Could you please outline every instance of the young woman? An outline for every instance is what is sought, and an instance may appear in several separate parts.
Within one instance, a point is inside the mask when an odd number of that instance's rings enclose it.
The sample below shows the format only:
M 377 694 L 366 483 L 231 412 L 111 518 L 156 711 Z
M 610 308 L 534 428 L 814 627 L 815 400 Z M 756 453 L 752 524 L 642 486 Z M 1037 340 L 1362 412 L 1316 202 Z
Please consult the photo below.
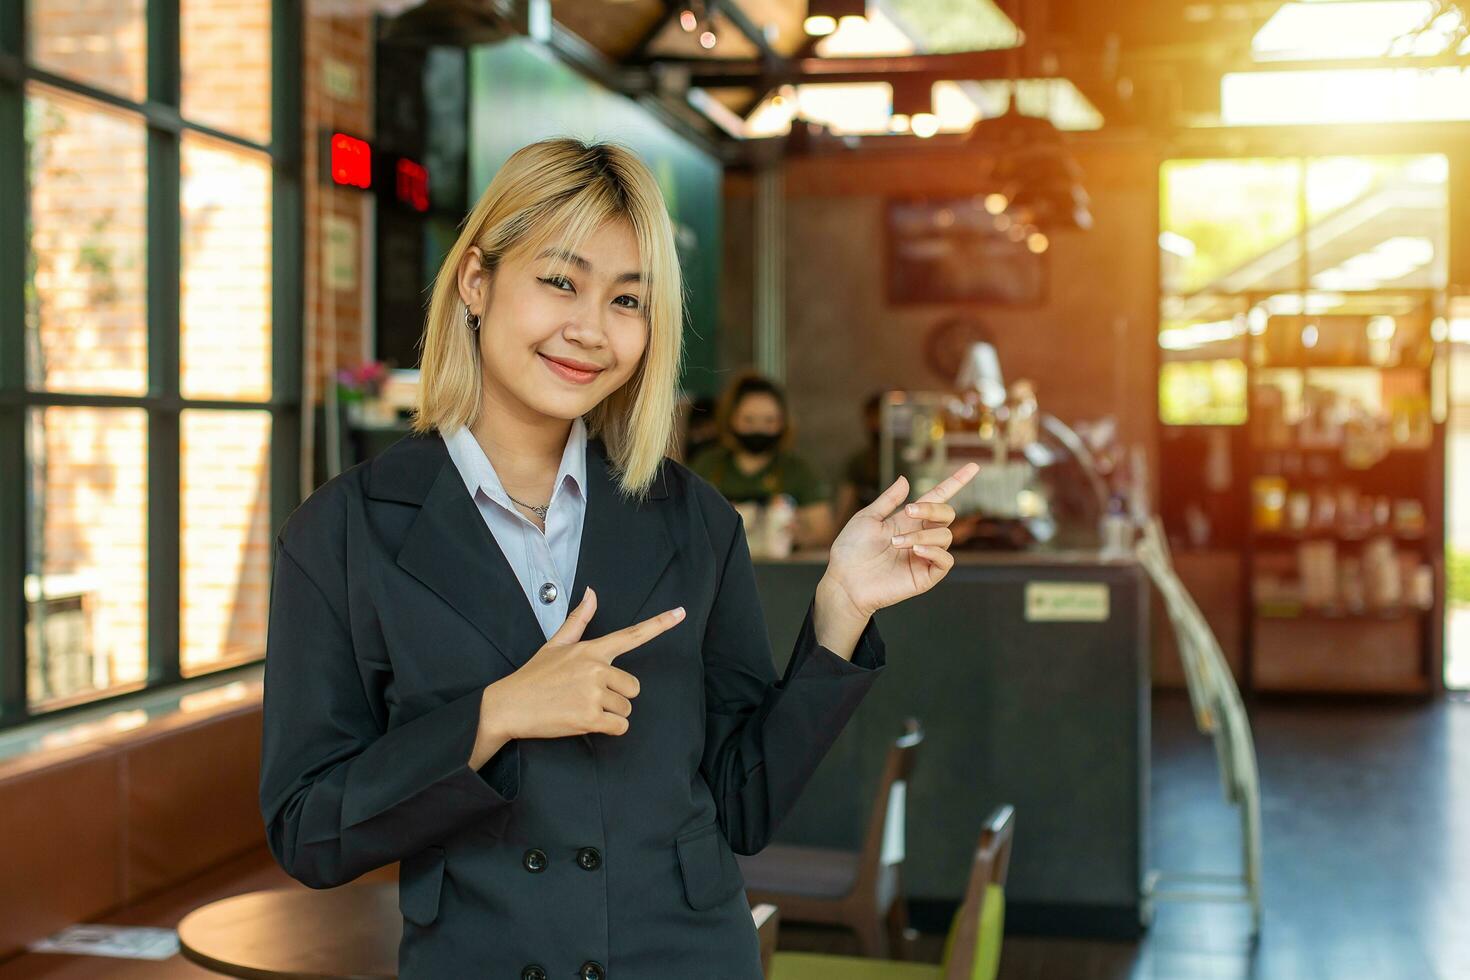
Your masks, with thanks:
M 273 855 L 295 879 L 328 888 L 398 860 L 403 927 L 398 974 L 405 979 L 475 977 L 641 980 L 760 977 L 756 936 L 733 854 L 760 851 L 885 663 L 873 612 L 931 588 L 950 569 L 948 498 L 974 474 L 963 470 L 907 508 L 902 479 L 840 532 L 779 684 L 742 526 L 737 512 L 707 483 L 667 456 L 681 353 L 680 282 L 670 221 L 651 172 L 625 148 L 559 139 L 529 145 L 508 160 L 470 214 L 434 285 L 423 348 L 416 432 L 322 486 L 294 512 L 277 537 L 266 669 L 261 804 Z

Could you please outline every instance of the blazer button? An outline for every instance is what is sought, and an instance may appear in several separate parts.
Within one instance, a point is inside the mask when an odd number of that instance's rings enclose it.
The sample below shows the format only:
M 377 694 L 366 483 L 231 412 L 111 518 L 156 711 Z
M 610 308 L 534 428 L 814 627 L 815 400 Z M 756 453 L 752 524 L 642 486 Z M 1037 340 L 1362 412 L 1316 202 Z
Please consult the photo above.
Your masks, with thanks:
M 540 601 L 544 604 L 550 604 L 556 601 L 558 591 L 554 583 L 547 582 L 540 585 L 539 595 Z
M 536 848 L 526 850 L 523 856 L 523 865 L 528 872 L 537 873 L 543 871 L 547 865 L 547 857 L 544 851 Z
M 594 961 L 589 961 L 583 964 L 579 975 L 582 980 L 605 980 L 606 975 L 602 966 Z
M 547 974 L 541 966 L 533 964 L 525 967 L 522 972 L 521 976 L 522 980 L 547 980 Z
M 577 860 L 578 866 L 587 871 L 594 871 L 601 865 L 601 857 L 599 852 L 596 848 L 590 847 L 582 847 L 577 853 Z

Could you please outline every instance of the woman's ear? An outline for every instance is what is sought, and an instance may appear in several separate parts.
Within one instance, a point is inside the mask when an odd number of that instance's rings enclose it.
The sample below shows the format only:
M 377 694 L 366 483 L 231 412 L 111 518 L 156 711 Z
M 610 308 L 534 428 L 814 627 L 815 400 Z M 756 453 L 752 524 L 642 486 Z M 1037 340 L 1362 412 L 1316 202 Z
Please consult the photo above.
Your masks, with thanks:
M 457 284 L 461 300 L 472 313 L 483 317 L 485 311 L 483 307 L 493 275 L 485 266 L 483 251 L 477 246 L 470 246 L 461 260 L 457 272 Z

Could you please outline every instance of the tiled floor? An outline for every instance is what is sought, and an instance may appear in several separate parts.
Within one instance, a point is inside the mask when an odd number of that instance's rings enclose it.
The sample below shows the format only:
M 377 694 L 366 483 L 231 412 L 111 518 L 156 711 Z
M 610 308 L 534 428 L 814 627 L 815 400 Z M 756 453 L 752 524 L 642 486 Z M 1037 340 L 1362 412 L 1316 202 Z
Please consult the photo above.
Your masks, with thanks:
M 1164 905 L 1147 937 L 1139 945 L 1007 937 L 1001 973 L 1010 980 L 1470 980 L 1470 702 L 1452 700 L 1435 705 L 1262 703 L 1251 707 L 1262 774 L 1265 853 L 1265 923 L 1258 947 L 1251 947 L 1246 910 L 1230 905 Z M 1185 699 L 1162 695 L 1155 704 L 1151 865 L 1177 870 L 1227 871 L 1237 856 L 1238 836 L 1233 813 L 1222 800 L 1211 745 L 1193 731 Z M 847 950 L 845 937 L 782 925 L 785 947 Z M 918 954 L 937 959 L 938 941 L 924 936 Z

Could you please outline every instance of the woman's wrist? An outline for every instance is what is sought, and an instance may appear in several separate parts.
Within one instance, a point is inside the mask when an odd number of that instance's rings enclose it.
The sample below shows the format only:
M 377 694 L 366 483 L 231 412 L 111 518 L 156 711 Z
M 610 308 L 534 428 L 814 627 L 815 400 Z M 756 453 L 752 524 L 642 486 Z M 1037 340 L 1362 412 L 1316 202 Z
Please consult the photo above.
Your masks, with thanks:
M 508 726 L 501 696 L 503 689 L 499 681 L 486 686 L 482 693 L 477 735 L 469 762 L 470 768 L 477 770 L 487 763 L 505 744 L 515 737 Z
M 844 659 L 851 659 L 858 639 L 866 628 L 870 615 L 859 609 L 850 599 L 846 591 L 824 574 L 817 587 L 814 598 L 813 625 L 816 642 Z

